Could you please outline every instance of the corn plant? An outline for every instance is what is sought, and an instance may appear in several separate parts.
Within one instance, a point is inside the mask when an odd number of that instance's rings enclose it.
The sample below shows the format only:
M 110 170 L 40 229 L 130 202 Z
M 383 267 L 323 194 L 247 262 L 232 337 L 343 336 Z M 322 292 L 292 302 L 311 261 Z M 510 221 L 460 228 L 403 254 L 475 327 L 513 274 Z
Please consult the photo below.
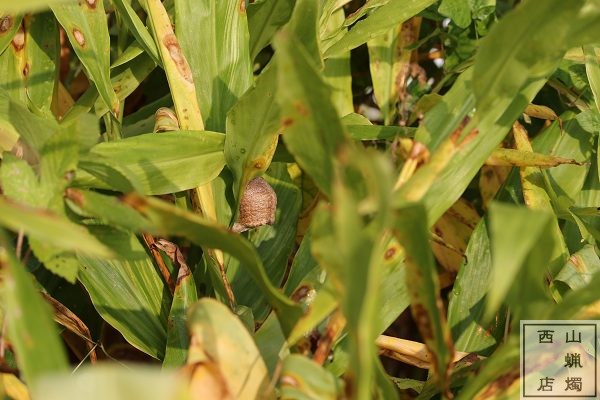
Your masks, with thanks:
M 519 398 L 519 321 L 530 319 L 594 319 L 599 316 L 600 164 L 600 3 L 596 0 L 163 0 L 0 0 L 0 389 L 5 399 L 352 399 Z

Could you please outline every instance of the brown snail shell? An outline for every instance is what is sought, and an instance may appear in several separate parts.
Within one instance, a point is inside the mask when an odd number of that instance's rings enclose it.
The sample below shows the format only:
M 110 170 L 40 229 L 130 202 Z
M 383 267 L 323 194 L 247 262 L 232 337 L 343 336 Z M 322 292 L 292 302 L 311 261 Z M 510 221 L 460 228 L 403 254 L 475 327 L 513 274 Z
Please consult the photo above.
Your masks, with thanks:
M 240 203 L 239 216 L 237 221 L 231 229 L 235 232 L 243 232 L 250 229 L 265 225 L 272 225 L 275 221 L 277 202 L 277 197 L 275 192 L 271 186 L 262 177 L 257 177 L 248 182 Z

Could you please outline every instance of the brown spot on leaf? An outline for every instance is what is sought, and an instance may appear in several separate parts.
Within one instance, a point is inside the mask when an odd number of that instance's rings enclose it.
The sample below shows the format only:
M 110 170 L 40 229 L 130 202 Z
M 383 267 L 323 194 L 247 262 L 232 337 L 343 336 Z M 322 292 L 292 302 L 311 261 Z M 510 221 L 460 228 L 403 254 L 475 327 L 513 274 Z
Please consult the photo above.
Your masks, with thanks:
M 87 4 L 89 8 L 94 9 L 96 8 L 97 4 L 97 0 L 86 0 L 86 4 Z
M 147 206 L 147 204 L 146 200 L 142 197 L 133 193 L 132 194 L 128 194 L 123 196 L 120 200 L 126 205 L 132 208 L 133 208 L 139 212 L 143 213 Z
M 24 48 L 25 42 L 25 33 L 22 27 L 23 26 L 21 26 L 16 33 L 11 42 L 13 47 L 17 52 L 22 50 Z
M 27 62 L 23 68 L 22 73 L 24 77 L 27 77 L 29 72 L 29 68 L 30 68 L 28 63 Z
M 0 35 L 5 33 L 9 31 L 12 28 L 13 24 L 13 17 L 9 15 L 7 15 L 0 18 Z
M 309 116 L 309 112 L 307 108 L 300 102 L 297 101 L 293 103 L 294 108 L 297 110 L 299 114 L 305 117 Z
M 397 250 L 395 247 L 391 247 L 387 249 L 384 255 L 384 259 L 387 260 L 391 259 L 395 254 L 396 254 Z
M 520 372 L 519 368 L 516 369 L 501 376 L 495 381 L 488 385 L 486 389 L 481 393 L 481 391 L 478 397 L 483 399 L 493 397 L 502 392 L 508 388 L 519 378 Z
M 296 378 L 290 375 L 283 375 L 281 378 L 281 385 L 283 386 L 287 386 L 296 387 L 300 386 L 300 384 Z
M 86 44 L 86 42 L 84 34 L 77 28 L 73 28 L 72 31 L 73 36 L 75 40 L 81 47 L 85 48 Z
M 580 273 L 582 273 L 586 272 L 586 268 L 585 267 L 582 263 L 580 257 L 579 257 L 576 255 L 572 255 L 569 260 L 573 265 L 576 270 Z
M 67 188 L 65 192 L 64 197 L 81 207 L 84 205 L 84 198 L 83 193 L 79 190 L 71 188 Z
M 246 13 L 246 5 L 245 0 L 240 0 L 240 7 L 239 5 L 240 12 L 245 13 Z
M 190 83 L 193 83 L 193 79 L 191 70 L 183 53 L 177 39 L 175 35 L 171 33 L 166 35 L 163 40 L 163 44 L 167 49 L 171 58 L 175 64 L 180 74 L 184 79 Z
M 294 120 L 291 118 L 287 117 L 282 119 L 281 124 L 283 128 L 286 128 L 290 126 L 294 123 Z
M 258 159 L 254 161 L 253 167 L 258 170 L 262 170 L 264 168 L 265 164 L 263 159 Z
M 67 182 L 71 182 L 75 177 L 75 171 L 73 170 L 69 170 L 64 173 L 64 178 Z

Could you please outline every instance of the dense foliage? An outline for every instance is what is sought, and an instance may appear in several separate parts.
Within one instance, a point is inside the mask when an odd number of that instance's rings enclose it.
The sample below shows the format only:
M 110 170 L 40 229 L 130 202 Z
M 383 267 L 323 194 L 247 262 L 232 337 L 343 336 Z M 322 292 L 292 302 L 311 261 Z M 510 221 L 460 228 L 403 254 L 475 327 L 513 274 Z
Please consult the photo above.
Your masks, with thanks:
M 599 315 L 600 155 L 600 2 L 594 0 L 175 0 L 1 0 L 0 5 L 0 391 L 7 398 L 72 399 L 436 398 L 519 397 L 519 321 L 527 319 L 596 319 Z

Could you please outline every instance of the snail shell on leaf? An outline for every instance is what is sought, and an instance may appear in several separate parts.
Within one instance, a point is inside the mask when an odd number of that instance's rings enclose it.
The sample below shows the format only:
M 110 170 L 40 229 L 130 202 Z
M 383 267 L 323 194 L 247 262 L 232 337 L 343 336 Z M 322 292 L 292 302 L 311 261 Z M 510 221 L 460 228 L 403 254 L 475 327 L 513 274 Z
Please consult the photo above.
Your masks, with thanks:
M 257 177 L 249 181 L 240 202 L 239 216 L 237 222 L 232 226 L 232 231 L 237 232 L 243 232 L 253 228 L 265 225 L 271 225 L 275 222 L 275 218 L 277 203 L 277 197 L 275 192 L 271 186 L 262 177 Z

